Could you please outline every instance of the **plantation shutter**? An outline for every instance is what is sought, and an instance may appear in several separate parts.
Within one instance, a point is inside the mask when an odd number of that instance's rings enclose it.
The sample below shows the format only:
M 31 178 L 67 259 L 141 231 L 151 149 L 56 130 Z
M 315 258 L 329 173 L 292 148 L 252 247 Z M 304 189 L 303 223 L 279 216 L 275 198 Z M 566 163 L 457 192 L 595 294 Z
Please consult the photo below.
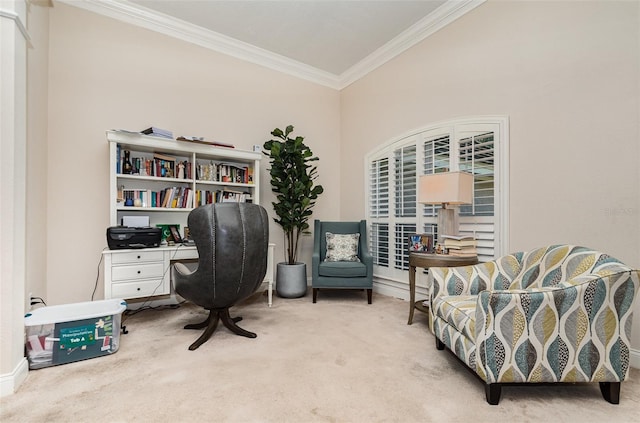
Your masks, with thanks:
M 494 216 L 495 212 L 495 157 L 494 132 L 489 132 L 464 137 L 459 140 L 459 150 L 458 157 L 460 170 L 474 175 L 473 194 L 473 204 L 460 206 L 460 227 L 461 233 L 475 236 L 478 243 L 478 253 L 480 261 L 487 261 L 494 258 L 495 240 L 494 234 L 495 230 Z
M 417 166 L 416 143 L 394 150 L 394 187 L 395 199 L 394 216 L 399 219 L 394 226 L 394 268 L 408 271 L 408 236 L 416 232 L 416 226 L 415 222 L 417 203 Z M 410 218 L 406 222 L 403 220 Z
M 395 206 L 394 211 L 396 217 L 416 217 L 417 185 L 416 162 L 416 144 L 395 150 L 394 154 L 395 168 Z
M 408 265 L 408 236 L 415 233 L 431 235 L 437 240 L 437 216 L 440 205 L 426 205 L 418 203 L 418 179 L 421 175 L 461 170 L 474 174 L 473 195 L 473 204 L 459 206 L 460 233 L 474 235 L 478 241 L 478 253 L 480 262 L 494 259 L 496 254 L 505 254 L 508 241 L 508 211 L 505 206 L 508 202 L 508 161 L 503 158 L 508 156 L 508 120 L 503 117 L 479 117 L 460 119 L 429 126 L 392 140 L 367 156 L 367 216 L 369 228 L 370 247 L 374 258 L 374 276 L 381 279 L 406 282 Z
M 388 218 L 389 214 L 389 159 L 387 158 L 371 161 L 369 184 L 369 219 L 371 222 L 369 238 L 371 252 L 374 260 L 374 264 L 385 267 L 389 266 L 389 226 L 387 222 L 381 223 L 377 221 L 380 219 Z

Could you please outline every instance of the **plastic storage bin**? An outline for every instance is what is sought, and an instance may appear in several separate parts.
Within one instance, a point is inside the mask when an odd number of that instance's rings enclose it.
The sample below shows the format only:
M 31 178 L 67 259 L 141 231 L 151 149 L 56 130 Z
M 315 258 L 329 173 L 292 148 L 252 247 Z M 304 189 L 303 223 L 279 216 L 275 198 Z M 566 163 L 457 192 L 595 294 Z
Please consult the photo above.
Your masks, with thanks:
M 114 353 L 118 350 L 119 344 L 121 314 L 126 308 L 126 302 L 121 299 L 106 300 L 45 307 L 33 310 L 25 315 L 26 339 L 26 350 L 30 369 L 36 369 L 88 359 Z

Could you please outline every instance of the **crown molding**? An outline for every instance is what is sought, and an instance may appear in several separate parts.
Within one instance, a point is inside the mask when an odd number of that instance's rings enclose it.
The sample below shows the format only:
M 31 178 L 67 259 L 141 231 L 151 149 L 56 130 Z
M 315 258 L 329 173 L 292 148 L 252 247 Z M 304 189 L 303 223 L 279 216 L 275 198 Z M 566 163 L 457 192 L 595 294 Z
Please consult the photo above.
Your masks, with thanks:
M 266 50 L 232 38 L 150 10 L 123 0 L 56 0 L 61 3 L 76 7 L 195 44 L 205 48 L 318 84 L 339 90 L 344 88 L 455 20 L 487 0 L 450 0 L 392 40 L 340 75 L 333 74 Z
M 487 0 L 456 0 L 452 1 L 448 1 L 400 34 L 340 75 L 340 90 L 351 84 L 420 42 L 457 19 L 485 2 Z
M 335 75 L 246 43 L 232 38 L 147 9 L 121 0 L 56 0 L 61 3 L 79 8 L 160 33 L 198 45 L 202 47 L 303 79 L 336 89 L 339 87 L 339 77 Z
M 20 15 L 12 10 L 0 9 L 0 18 L 4 18 L 12 20 L 23 37 L 27 42 L 31 41 L 29 34 L 26 28 Z

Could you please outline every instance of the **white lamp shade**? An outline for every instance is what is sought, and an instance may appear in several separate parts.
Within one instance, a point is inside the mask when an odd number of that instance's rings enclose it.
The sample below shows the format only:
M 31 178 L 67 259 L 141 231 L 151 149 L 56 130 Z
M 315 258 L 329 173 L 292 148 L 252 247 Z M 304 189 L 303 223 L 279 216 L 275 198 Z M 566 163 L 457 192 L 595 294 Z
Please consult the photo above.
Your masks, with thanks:
M 418 202 L 425 204 L 471 204 L 473 197 L 473 183 L 474 179 L 473 175 L 465 172 L 446 172 L 444 173 L 438 173 L 422 175 L 419 180 L 419 189 Z

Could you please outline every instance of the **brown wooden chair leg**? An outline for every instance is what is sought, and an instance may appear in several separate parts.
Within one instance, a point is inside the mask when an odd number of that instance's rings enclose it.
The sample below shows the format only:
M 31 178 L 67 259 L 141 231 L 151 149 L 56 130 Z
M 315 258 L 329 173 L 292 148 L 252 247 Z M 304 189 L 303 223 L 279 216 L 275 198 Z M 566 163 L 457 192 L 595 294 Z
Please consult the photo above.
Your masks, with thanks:
M 444 350 L 445 346 L 445 344 L 436 337 L 435 336 L 435 341 L 437 350 Z
M 619 404 L 620 393 L 621 383 L 619 382 L 599 382 L 600 389 L 604 399 L 612 404 Z
M 188 324 L 184 326 L 184 329 L 202 329 L 207 327 L 212 317 L 211 311 L 207 317 L 208 318 L 203 321 L 198 323 Z
M 189 350 L 193 351 L 208 340 L 216 329 L 219 320 L 219 316 L 217 311 L 211 310 L 208 319 L 206 320 L 207 324 L 205 331 L 201 335 L 194 343 L 189 346 Z M 203 324 L 201 323 L 197 324 L 184 326 L 187 329 L 191 329 L 196 327 L 187 327 L 190 326 L 198 326 Z
M 367 294 L 368 304 L 372 304 L 372 289 L 367 289 Z
M 314 288 L 312 289 L 313 295 L 312 294 L 313 298 L 313 303 L 316 303 L 317 297 L 317 293 L 319 289 L 318 288 Z
M 234 333 L 238 335 L 250 338 L 256 338 L 257 334 L 253 333 L 241 328 L 235 324 L 237 320 L 233 318 L 231 318 L 229 312 L 228 308 L 219 311 L 220 318 L 225 326 Z

